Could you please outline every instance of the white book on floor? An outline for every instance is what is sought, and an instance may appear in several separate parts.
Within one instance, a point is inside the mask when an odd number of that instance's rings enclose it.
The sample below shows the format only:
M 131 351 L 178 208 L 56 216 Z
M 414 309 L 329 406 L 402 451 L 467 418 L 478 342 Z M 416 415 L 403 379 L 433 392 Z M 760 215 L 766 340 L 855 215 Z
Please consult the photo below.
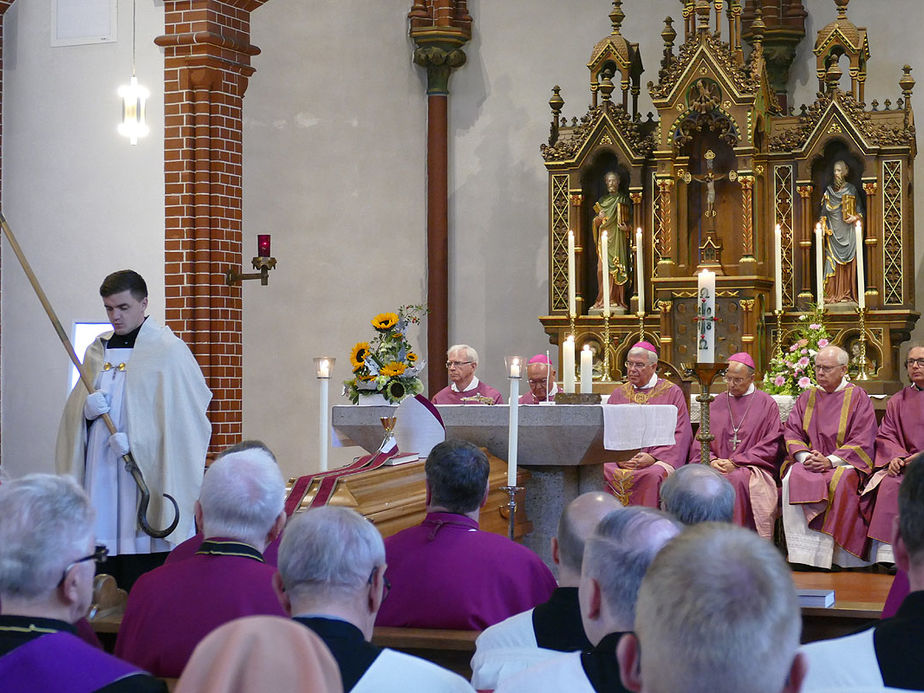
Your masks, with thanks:
M 797 589 L 798 601 L 800 607 L 812 607 L 825 608 L 833 606 L 835 599 L 835 591 L 831 589 Z

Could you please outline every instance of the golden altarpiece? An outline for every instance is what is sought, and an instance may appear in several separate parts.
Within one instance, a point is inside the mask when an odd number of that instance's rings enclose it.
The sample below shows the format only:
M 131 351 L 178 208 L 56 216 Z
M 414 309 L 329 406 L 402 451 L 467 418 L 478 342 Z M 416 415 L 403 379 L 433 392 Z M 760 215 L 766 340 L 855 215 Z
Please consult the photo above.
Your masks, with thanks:
M 738 351 L 750 352 L 761 371 L 775 352 L 782 329 L 783 342 L 815 301 L 814 229 L 835 162 L 845 162 L 865 213 L 862 255 L 865 269 L 865 363 L 853 367 L 866 372 L 869 392 L 893 392 L 901 387 L 898 350 L 915 325 L 912 178 L 916 150 L 911 94 L 914 83 L 907 65 L 900 74 L 897 104 L 863 103 L 870 48 L 865 29 L 854 26 L 847 17 L 848 0 L 834 0 L 837 18 L 818 32 L 814 48 L 820 90 L 811 106 L 783 109 L 787 98 L 780 90 L 779 44 L 767 45 L 784 33 L 793 56 L 804 11 L 798 1 L 682 0 L 683 40 L 675 52 L 676 32 L 669 17 L 661 34 L 665 45 L 656 80 L 647 84 L 657 114 L 642 118 L 637 108 L 642 62 L 638 46 L 621 35 L 622 0 L 613 0 L 610 33 L 594 46 L 589 64 L 592 104 L 584 116 L 569 123 L 561 114 L 565 103 L 557 87 L 553 88 L 551 137 L 540 149 L 549 173 L 549 315 L 540 318 L 552 344 L 560 345 L 573 331 L 578 352 L 587 343 L 596 352 L 595 374 L 601 391 L 608 391 L 607 381 L 621 380 L 626 351 L 642 336 L 660 346 L 662 360 L 677 366 L 696 361 L 696 272 L 706 268 L 716 272 L 716 361 Z M 625 309 L 615 308 L 608 320 L 593 305 L 598 294 L 598 251 L 594 229 L 609 172 L 617 173 L 620 197 L 629 213 L 623 224 L 628 262 Z M 856 354 L 861 334 L 857 300 L 826 305 L 826 324 L 836 343 Z M 568 231 L 574 230 L 576 317 L 569 318 Z M 635 228 L 642 228 L 643 305 L 639 306 L 635 264 Z M 782 308 L 774 305 L 777 264 L 782 281 Z M 842 87 L 842 61 L 847 63 L 850 88 Z M 780 252 L 775 251 L 774 226 L 781 231 Z M 777 9 L 765 23 L 763 5 Z

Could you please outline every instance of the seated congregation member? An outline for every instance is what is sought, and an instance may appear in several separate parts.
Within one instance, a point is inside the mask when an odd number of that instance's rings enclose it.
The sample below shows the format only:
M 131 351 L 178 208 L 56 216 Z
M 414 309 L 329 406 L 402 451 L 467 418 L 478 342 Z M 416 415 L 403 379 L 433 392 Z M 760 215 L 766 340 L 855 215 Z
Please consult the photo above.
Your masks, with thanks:
M 263 450 L 253 449 L 228 455 L 213 463 L 205 474 L 195 513 L 205 539 L 194 556 L 162 566 L 142 576 L 130 592 L 115 648 L 117 655 L 146 668 L 157 676 L 178 677 L 194 648 L 212 630 L 230 620 L 249 615 L 285 615 L 273 588 L 272 579 L 275 569 L 265 563 L 261 552 L 280 532 L 285 522 L 283 478 L 277 465 Z
M 435 404 L 441 405 L 454 404 L 503 404 L 503 399 L 499 391 L 479 380 L 475 375 L 478 365 L 478 353 L 471 347 L 464 344 L 458 344 L 450 347 L 447 353 L 447 359 L 446 363 L 450 384 L 438 392 L 430 400 Z
M 802 650 L 808 660 L 809 670 L 805 686 L 805 691 L 852 686 L 886 686 L 911 690 L 924 690 L 924 658 L 920 655 L 924 638 L 924 465 L 914 464 L 905 469 L 899 491 L 897 520 L 893 523 L 892 543 L 896 565 L 907 574 L 910 590 L 894 617 L 880 621 L 873 627 L 849 636 L 805 645 Z
M 868 536 L 880 545 L 874 545 L 875 552 L 870 559 L 891 562 L 893 553 L 885 546 L 889 544 L 894 519 L 897 513 L 898 489 L 903 478 L 903 472 L 916 454 L 924 451 L 924 346 L 914 346 L 909 350 L 905 363 L 911 384 L 890 398 L 876 438 L 875 472 L 864 490 L 864 495 L 875 491 L 875 501 L 869 527 Z
M 602 520 L 586 543 L 579 590 L 581 615 L 585 631 L 593 647 L 586 650 L 557 656 L 500 682 L 497 693 L 536 693 L 566 691 L 570 693 L 623 691 L 616 653 L 619 640 L 634 628 L 636 599 L 641 581 L 649 565 L 664 545 L 680 532 L 680 524 L 664 512 L 645 507 L 631 507 L 614 510 Z
M 479 510 L 487 498 L 490 466 L 486 455 L 472 443 L 448 439 L 432 449 L 425 463 L 427 498 L 427 515 L 420 525 L 406 529 L 386 539 L 385 545 L 391 591 L 379 613 L 376 625 L 456 629 L 483 629 L 549 599 L 556 587 L 552 573 L 535 553 L 503 536 L 478 529 Z
M 488 628 L 479 635 L 476 641 L 476 651 L 472 661 L 472 684 L 479 690 L 494 689 L 500 679 L 557 653 L 584 650 L 592 646 L 584 631 L 578 599 L 578 593 L 585 542 L 606 515 L 622 506 L 612 495 L 602 492 L 589 492 L 579 496 L 569 503 L 560 518 L 557 535 L 551 539 L 552 558 L 558 569 L 558 587 L 549 600 L 533 609 L 522 612 Z
M 205 538 L 200 526 L 194 536 L 178 545 L 168 554 L 165 563 L 170 563 L 188 558 L 196 554 Z M 215 457 L 213 462 L 234 453 L 255 449 L 263 451 L 271 458 L 274 463 L 278 463 L 274 454 L 266 444 L 259 440 L 245 440 L 228 447 L 223 450 Z M 281 532 L 266 548 L 262 553 L 265 562 L 269 565 L 275 566 L 277 562 L 278 547 L 282 537 Z
M 656 375 L 658 355 L 654 346 L 648 342 L 643 341 L 635 344 L 628 352 L 626 364 L 628 382 L 614 390 L 607 400 L 607 404 L 670 404 L 677 407 L 677 418 L 674 445 L 644 447 L 631 459 L 621 462 L 604 464 L 604 476 L 611 489 L 618 498 L 623 499 L 627 494 L 623 489 L 628 485 L 628 504 L 658 507 L 658 495 L 660 484 L 667 475 L 687 462 L 692 433 L 686 402 L 683 394 L 679 387 Z
M 385 550 L 381 535 L 372 523 L 351 509 L 333 506 L 325 506 L 299 514 L 290 523 L 280 547 L 279 572 L 274 581 L 286 609 L 294 619 L 318 635 L 334 655 L 346 691 L 375 693 L 422 691 L 471 693 L 472 689 L 464 679 L 425 660 L 372 645 L 371 641 L 376 615 L 387 593 Z
M 309 691 L 313 693 L 341 693 L 343 689 L 337 664 L 322 640 L 313 633 L 288 619 L 272 616 L 250 616 L 230 621 L 211 632 L 195 649 L 177 684 L 176 693 L 259 693 L 273 691 Z
M 804 656 L 797 653 L 801 627 L 801 617 L 791 571 L 774 545 L 751 531 L 728 524 L 704 523 L 689 528 L 667 544 L 655 558 L 642 581 L 637 602 L 634 633 L 623 636 L 617 648 L 623 685 L 631 691 L 651 693 L 794 693 L 799 691 L 805 674 Z
M 520 396 L 518 404 L 538 404 L 542 402 L 554 401 L 555 395 L 558 391 L 556 382 L 557 374 L 548 357 L 543 354 L 538 354 L 528 359 L 526 370 L 528 383 L 530 391 Z
M 704 522 L 732 522 L 735 500 L 735 491 L 730 482 L 714 469 L 700 464 L 690 464 L 682 467 L 668 477 L 662 485 L 660 490 L 661 508 L 686 526 Z
M 771 396 L 755 387 L 755 363 L 749 354 L 742 352 L 729 356 L 725 379 L 728 391 L 716 396 L 710 406 L 711 432 L 714 438 L 710 445 L 709 463 L 733 485 L 735 494 L 733 523 L 756 530 L 763 537 L 772 538 L 774 521 L 777 513 L 778 493 L 776 480 L 781 459 L 782 427 L 778 406 Z M 694 439 L 688 460 L 692 463 L 701 462 L 701 443 Z
M 94 547 L 95 512 L 83 490 L 69 477 L 36 474 L 3 483 L 0 487 L 0 598 L 3 604 L 0 619 L 0 691 L 64 691 L 82 693 L 91 691 L 128 692 L 166 691 L 166 686 L 137 667 L 105 653 L 80 639 L 73 624 L 86 615 L 92 600 L 95 561 L 105 558 L 105 547 Z
M 859 491 L 871 472 L 876 432 L 875 414 L 867 392 L 846 380 L 848 356 L 839 346 L 825 346 L 815 355 L 815 367 L 818 386 L 805 390 L 797 399 L 784 427 L 784 436 L 787 454 L 783 469 L 783 521 L 790 562 L 828 568 L 834 563 L 843 567 L 855 567 L 865 564 L 868 551 L 867 499 L 861 499 Z

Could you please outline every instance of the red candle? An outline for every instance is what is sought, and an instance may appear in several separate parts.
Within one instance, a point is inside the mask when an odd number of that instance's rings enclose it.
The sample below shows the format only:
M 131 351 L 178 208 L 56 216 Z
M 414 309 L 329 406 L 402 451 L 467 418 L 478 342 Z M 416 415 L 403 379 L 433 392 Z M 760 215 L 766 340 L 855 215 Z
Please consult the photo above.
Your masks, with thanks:
M 270 234 L 260 234 L 257 236 L 258 250 L 258 256 L 262 258 L 267 258 L 271 257 L 270 246 Z

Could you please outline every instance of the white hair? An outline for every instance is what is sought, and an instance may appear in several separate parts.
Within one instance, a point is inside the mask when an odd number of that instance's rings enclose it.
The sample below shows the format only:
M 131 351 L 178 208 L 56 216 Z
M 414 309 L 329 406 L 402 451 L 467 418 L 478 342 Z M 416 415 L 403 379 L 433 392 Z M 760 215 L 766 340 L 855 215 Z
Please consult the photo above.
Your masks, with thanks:
M 683 690 L 687 693 L 776 693 L 782 689 L 790 671 L 799 642 L 801 617 L 791 573 L 776 547 L 750 530 L 726 524 L 704 523 L 689 528 L 665 546 L 652 563 L 642 583 L 637 602 L 635 629 L 643 653 L 641 675 L 646 690 L 658 693 Z
M 447 359 L 451 353 L 458 352 L 463 352 L 465 360 L 470 361 L 475 364 L 478 364 L 478 354 L 476 350 L 470 346 L 465 344 L 454 344 L 447 351 Z
M 638 357 L 643 356 L 645 357 L 649 365 L 658 363 L 658 355 L 648 349 L 641 347 L 632 347 L 629 351 L 627 356 L 634 356 Z
M 335 506 L 323 506 L 297 515 L 286 528 L 278 553 L 278 569 L 286 590 L 297 598 L 303 595 L 316 598 L 325 595 L 351 595 L 365 586 L 374 569 L 385 564 L 385 548 L 381 535 L 374 525 L 357 512 L 347 508 Z
M 639 587 L 650 564 L 662 547 L 681 530 L 679 523 L 664 512 L 650 508 L 638 506 L 632 506 L 612 511 L 601 520 L 594 532 L 585 542 L 582 571 L 585 576 L 595 579 L 600 585 L 603 598 L 613 616 L 623 628 L 630 630 L 634 624 L 636 603 Z
M 228 537 L 251 544 L 262 550 L 267 534 L 284 508 L 285 484 L 279 468 L 267 452 L 258 447 L 225 455 L 211 464 L 204 477 L 199 499 L 203 515 L 203 532 L 206 537 Z
M 86 494 L 71 477 L 46 474 L 32 474 L 0 485 L 0 597 L 33 600 L 47 596 L 56 589 L 68 564 L 86 555 L 93 540 L 95 513 Z
M 818 351 L 815 358 L 816 362 L 819 355 L 825 352 L 835 352 L 838 366 L 847 366 L 849 362 L 849 355 L 844 349 L 836 345 L 827 345 Z

